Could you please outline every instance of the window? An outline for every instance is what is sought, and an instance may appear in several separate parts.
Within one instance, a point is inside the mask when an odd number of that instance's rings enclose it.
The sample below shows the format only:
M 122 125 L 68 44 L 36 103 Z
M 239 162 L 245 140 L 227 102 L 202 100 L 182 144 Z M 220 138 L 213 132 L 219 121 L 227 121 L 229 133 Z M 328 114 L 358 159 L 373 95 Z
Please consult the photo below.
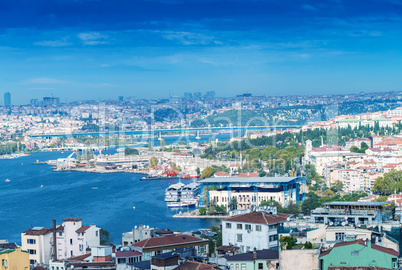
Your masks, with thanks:
M 71 257 L 73 257 L 73 251 L 70 251 Z
M 27 244 L 36 244 L 36 239 L 27 239 Z
M 351 256 L 359 256 L 359 252 L 357 251 L 353 251 L 355 252 L 351 252 Z
M 237 242 L 242 242 L 242 234 L 237 234 Z
M 201 245 L 200 247 L 199 245 L 199 253 L 202 254 L 206 253 L 206 246 L 205 245 Z
M 237 224 L 237 229 L 242 229 L 242 224 Z
M 256 231 L 261 231 L 261 225 L 256 225 Z
M 271 235 L 270 237 L 269 235 L 269 240 L 270 242 L 275 241 L 277 241 L 278 238 L 277 235 Z
M 73 239 L 70 239 L 70 245 L 73 245 Z
M 245 227 L 246 230 L 252 230 L 251 225 L 250 224 L 246 224 Z
M 59 232 L 59 236 L 62 236 L 62 232 Z
M 120 264 L 125 264 L 126 262 L 126 258 L 118 258 L 118 259 L 117 263 Z
M 226 228 L 229 229 L 231 228 L 231 223 L 226 223 Z
M 28 253 L 34 255 L 36 254 L 36 250 L 34 249 L 28 249 Z
M 246 270 L 246 265 L 247 264 L 243 263 L 241 265 L 241 270 Z
M 82 251 L 83 249 L 83 244 L 79 244 L 79 250 Z
M 98 237 L 98 231 L 96 231 L 96 237 Z
M 271 230 L 277 228 L 277 224 L 273 224 L 275 225 L 269 225 L 269 229 Z
M 263 263 L 258 263 L 258 268 L 259 270 L 263 269 Z
M 239 270 L 239 264 L 237 262 L 236 266 L 236 270 Z
M 36 260 L 30 260 L 30 264 L 32 265 L 36 263 Z
M 339 233 L 335 233 L 336 241 L 340 241 L 343 242 L 345 238 L 345 233 L 343 232 L 337 232 Z
M 2 267 L 3 265 L 6 269 L 8 266 L 8 261 L 4 259 L 2 261 Z

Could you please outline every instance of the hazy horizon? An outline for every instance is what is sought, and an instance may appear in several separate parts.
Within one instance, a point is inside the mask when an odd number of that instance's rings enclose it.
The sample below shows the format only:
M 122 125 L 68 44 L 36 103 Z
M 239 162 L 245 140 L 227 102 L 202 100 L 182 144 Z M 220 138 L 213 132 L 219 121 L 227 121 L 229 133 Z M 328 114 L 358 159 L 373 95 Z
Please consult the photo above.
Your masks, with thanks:
M 0 73 L 0 93 L 11 92 L 13 104 L 27 104 L 31 98 L 41 99 L 46 96 L 60 97 L 60 101 L 117 99 L 119 95 L 140 98 L 167 98 L 171 95 L 182 96 L 184 92 L 199 92 L 215 91 L 217 96 L 231 96 L 248 92 L 258 95 L 275 96 L 299 95 L 339 94 L 386 91 L 399 91 L 402 83 L 401 69 L 402 17 L 402 2 L 393 0 L 383 1 L 376 0 L 347 2 L 342 0 L 306 1 L 246 0 L 227 1 L 163 0 L 113 1 L 79 0 L 35 1 L 17 0 L 8 2 L 0 1 Z

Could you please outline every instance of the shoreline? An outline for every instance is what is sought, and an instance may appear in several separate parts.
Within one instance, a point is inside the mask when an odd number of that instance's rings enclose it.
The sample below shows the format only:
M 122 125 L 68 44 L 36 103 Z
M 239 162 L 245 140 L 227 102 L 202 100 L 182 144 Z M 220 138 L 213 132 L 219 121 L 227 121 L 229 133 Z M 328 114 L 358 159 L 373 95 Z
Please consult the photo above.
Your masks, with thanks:
M 229 216 L 186 216 L 177 214 L 172 216 L 174 217 L 172 218 L 187 218 L 194 219 L 198 218 L 203 219 L 222 219 L 229 218 Z

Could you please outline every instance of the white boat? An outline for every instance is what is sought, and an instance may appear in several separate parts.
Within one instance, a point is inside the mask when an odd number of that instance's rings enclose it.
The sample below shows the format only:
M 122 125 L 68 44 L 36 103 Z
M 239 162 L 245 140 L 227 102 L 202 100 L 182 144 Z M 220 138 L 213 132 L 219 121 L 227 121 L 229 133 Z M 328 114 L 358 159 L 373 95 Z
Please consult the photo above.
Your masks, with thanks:
M 5 182 L 11 182 L 11 180 L 10 179 L 6 179 Z
M 180 200 L 182 188 L 186 185 L 180 182 L 179 182 L 168 187 L 165 191 L 165 202 L 179 202 Z
M 180 201 L 191 201 L 197 198 L 197 197 L 199 193 L 199 185 L 193 182 L 194 183 L 191 183 L 182 188 L 181 192 L 181 196 Z
M 192 201 L 182 202 L 173 202 L 167 203 L 167 207 L 170 208 L 194 208 L 198 206 L 198 201 L 196 200 L 190 200 Z

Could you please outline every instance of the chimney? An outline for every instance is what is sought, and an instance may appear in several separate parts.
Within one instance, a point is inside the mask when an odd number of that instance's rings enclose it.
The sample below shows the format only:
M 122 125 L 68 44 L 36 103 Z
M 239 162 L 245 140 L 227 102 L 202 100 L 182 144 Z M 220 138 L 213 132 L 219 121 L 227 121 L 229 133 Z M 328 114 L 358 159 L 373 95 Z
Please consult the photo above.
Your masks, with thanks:
M 56 243 L 57 245 L 56 236 L 56 221 L 57 220 L 53 219 L 53 247 L 54 257 L 54 261 L 57 261 L 57 247 Z
M 257 258 L 257 253 L 256 248 L 254 248 L 253 253 L 253 260 L 256 260 Z

